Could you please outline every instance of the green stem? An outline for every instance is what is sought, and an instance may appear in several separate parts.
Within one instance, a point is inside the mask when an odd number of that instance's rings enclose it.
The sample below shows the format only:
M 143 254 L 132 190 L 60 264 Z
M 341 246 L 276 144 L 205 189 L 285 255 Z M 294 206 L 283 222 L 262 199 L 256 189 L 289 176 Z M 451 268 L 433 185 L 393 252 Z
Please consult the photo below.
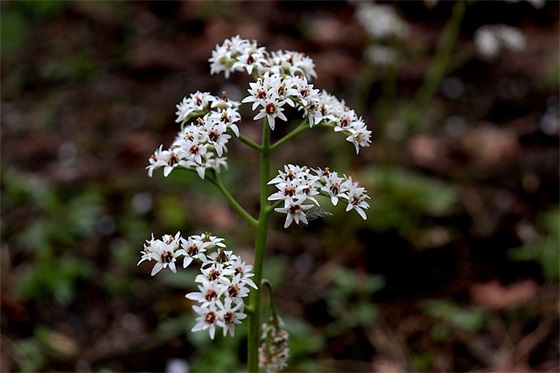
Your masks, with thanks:
M 248 138 L 240 134 L 238 138 L 241 142 L 250 147 L 260 152 L 262 151 L 262 147 L 254 142 Z
M 287 134 L 282 138 L 273 144 L 270 148 L 271 151 L 274 151 L 288 141 L 306 130 L 310 128 L 308 123 L 307 116 L 299 125 L 290 132 Z
M 210 173 L 208 178 L 218 189 L 222 193 L 233 209 L 253 227 L 257 227 L 258 221 L 249 214 L 235 199 L 224 186 L 222 180 L 217 172 Z
M 278 325 L 279 319 L 274 302 L 274 296 L 272 286 L 269 280 L 267 279 L 262 279 L 261 284 L 261 288 L 266 287 L 268 292 L 269 298 L 268 307 L 271 314 L 271 316 L 275 321 L 276 325 Z
M 272 149 L 270 145 L 270 127 L 265 119 L 263 129 L 263 134 L 260 164 L 260 210 L 255 239 L 255 253 L 253 270 L 255 284 L 261 284 L 270 216 L 272 211 L 267 200 L 268 196 L 268 182 L 270 178 L 271 157 Z M 260 342 L 261 314 L 261 287 L 257 290 L 251 292 L 249 309 L 252 311 L 249 315 L 248 350 L 248 372 L 259 372 L 258 361 L 258 350 Z

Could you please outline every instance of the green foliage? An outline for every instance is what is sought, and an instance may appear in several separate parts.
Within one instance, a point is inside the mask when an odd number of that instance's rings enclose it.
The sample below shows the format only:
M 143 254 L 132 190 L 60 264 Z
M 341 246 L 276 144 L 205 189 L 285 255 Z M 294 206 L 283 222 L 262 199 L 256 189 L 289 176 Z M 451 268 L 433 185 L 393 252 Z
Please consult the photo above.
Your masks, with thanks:
M 54 0 L 52 1 L 46 0 L 40 1 L 4 1 L 2 5 L 3 6 L 0 25 L 1 30 L 0 35 L 1 35 L 0 44 L 2 54 L 7 53 L 16 53 L 22 50 L 26 47 L 30 37 L 30 32 L 33 28 L 33 23 L 37 20 L 45 20 L 58 14 L 64 10 L 68 5 L 69 1 Z
M 49 60 L 43 67 L 41 73 L 43 77 L 53 83 L 68 81 L 86 81 L 95 77 L 95 74 L 99 72 L 98 67 L 95 63 L 95 60 L 91 50 L 81 50 L 66 56 L 62 56 L 58 59 Z
M 550 281 L 557 281 L 560 277 L 560 212 L 558 207 L 552 210 L 541 214 L 538 219 L 538 223 L 543 233 L 539 240 L 535 243 L 516 248 L 510 251 L 510 255 L 514 260 L 523 261 L 536 261 L 542 268 L 543 274 L 546 279 Z
M 427 300 L 423 302 L 423 308 L 425 313 L 436 318 L 441 321 L 432 328 L 431 333 L 434 339 L 439 340 L 443 340 L 449 337 L 454 328 L 458 328 L 474 332 L 479 331 L 484 329 L 487 323 L 487 311 L 479 307 L 468 307 L 460 306 L 450 301 L 442 300 Z
M 320 371 L 320 366 L 313 357 L 325 348 L 326 343 L 325 336 L 313 330 L 310 325 L 303 320 L 287 315 L 282 319 L 289 334 L 289 345 L 290 351 L 289 366 L 297 370 L 308 371 Z
M 370 299 L 373 294 L 384 286 L 384 280 L 382 276 L 376 275 L 360 274 L 344 267 L 339 267 L 333 273 L 331 279 L 331 286 L 326 296 L 326 300 L 329 312 L 335 319 L 333 323 L 328 325 L 327 332 L 334 335 L 340 334 L 345 330 L 351 329 L 355 327 L 367 327 L 372 325 L 375 321 L 377 317 L 377 309 L 372 303 Z
M 25 300 L 40 299 L 44 297 L 52 298 L 62 304 L 69 304 L 74 298 L 80 281 L 91 277 L 93 273 L 93 267 L 88 263 L 70 256 L 57 257 L 49 250 L 43 250 L 33 264 L 24 267 L 20 279 L 16 288 L 16 292 Z
M 24 372 L 38 372 L 42 370 L 46 364 L 46 357 L 42 350 L 40 342 L 37 338 L 29 338 L 27 339 L 22 339 L 16 342 L 15 344 L 17 348 L 18 354 L 19 371 Z
M 82 190 L 70 196 L 41 179 L 13 171 L 8 169 L 3 175 L 2 184 L 4 188 L 2 214 L 9 213 L 16 209 L 25 216 L 20 225 L 7 228 L 3 227 L 2 238 L 11 243 L 15 252 L 25 252 L 30 256 L 16 270 L 21 276 L 14 291 L 25 300 L 36 300 L 46 298 L 51 298 L 63 304 L 67 304 L 73 300 L 80 282 L 92 276 L 93 272 L 91 264 L 79 258 L 78 254 L 69 250 L 71 246 L 94 235 L 96 231 L 96 224 L 102 211 L 101 196 L 98 188 L 92 187 Z
M 426 228 L 425 217 L 441 217 L 450 215 L 454 210 L 458 201 L 458 194 L 454 187 L 434 178 L 427 177 L 395 166 L 369 168 L 364 174 L 364 182 L 373 186 L 373 197 L 371 209 L 368 213 L 368 219 L 376 230 L 382 231 L 387 230 L 396 230 L 402 236 L 414 243 L 416 237 L 421 236 Z
M 3 55 L 17 52 L 23 49 L 29 39 L 29 31 L 25 19 L 20 13 L 9 11 L 2 12 L 2 21 L 0 24 L 0 39 L 1 51 Z

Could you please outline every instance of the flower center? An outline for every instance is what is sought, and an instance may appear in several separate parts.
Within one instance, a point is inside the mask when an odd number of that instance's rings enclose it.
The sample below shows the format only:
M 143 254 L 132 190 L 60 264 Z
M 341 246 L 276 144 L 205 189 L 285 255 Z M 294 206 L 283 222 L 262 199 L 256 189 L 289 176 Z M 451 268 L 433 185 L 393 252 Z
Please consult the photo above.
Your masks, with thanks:
M 239 292 L 239 287 L 236 285 L 232 285 L 228 287 L 228 294 L 233 298 L 237 297 L 237 296 Z
M 199 251 L 197 246 L 194 244 L 188 248 L 188 254 L 189 256 L 193 256 L 197 255 Z
M 168 251 L 164 251 L 161 255 L 161 259 L 163 263 L 168 263 L 172 262 L 173 258 L 173 253 L 172 253 Z
M 276 113 L 277 112 L 277 108 L 275 104 L 273 103 L 268 103 L 265 108 L 266 112 L 268 115 L 272 115 Z
M 215 323 L 216 319 L 216 314 L 213 312 L 211 311 L 207 313 L 205 317 L 205 322 L 212 325 L 213 324 Z
M 289 186 L 284 189 L 284 195 L 287 196 L 294 196 L 296 191 L 295 187 Z
M 289 211 L 292 215 L 296 215 L 300 213 L 301 212 L 301 208 L 300 205 L 292 205 L 291 207 L 290 205 Z
M 169 159 L 168 164 L 168 165 L 172 166 L 176 165 L 179 161 L 179 159 L 175 153 L 173 152 L 172 152 Z
M 212 299 L 217 297 L 217 294 L 215 290 L 211 289 L 209 290 L 208 290 L 205 296 L 205 299 L 210 302 Z
M 232 312 L 228 312 L 224 314 L 224 322 L 227 324 L 231 324 L 233 321 L 234 320 L 234 316 Z
M 220 274 L 221 274 L 220 271 L 213 269 L 211 269 L 208 275 L 208 279 L 209 281 L 213 281 L 219 278 Z

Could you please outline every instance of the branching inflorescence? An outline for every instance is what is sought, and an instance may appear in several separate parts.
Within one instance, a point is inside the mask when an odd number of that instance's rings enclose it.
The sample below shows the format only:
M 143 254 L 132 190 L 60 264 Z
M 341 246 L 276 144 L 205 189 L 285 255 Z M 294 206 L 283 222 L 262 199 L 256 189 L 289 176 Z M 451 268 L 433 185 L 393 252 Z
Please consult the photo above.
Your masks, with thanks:
M 195 261 L 199 264 L 201 273 L 196 277 L 199 291 L 187 293 L 186 297 L 198 303 L 192 307 L 198 317 L 192 331 L 207 330 L 214 339 L 216 327 L 222 328 L 224 336 L 234 333 L 236 325 L 249 317 L 248 358 L 249 371 L 256 371 L 258 362 L 268 371 L 276 371 L 286 366 L 288 354 L 287 340 L 288 335 L 274 309 L 267 324 L 259 325 L 262 271 L 270 213 L 275 212 L 286 214 L 284 229 L 294 223 L 305 226 L 312 218 L 331 214 L 320 209 L 319 196 L 325 196 L 334 206 L 341 202 L 346 205 L 346 211 L 355 210 L 364 220 L 369 206 L 367 191 L 350 177 L 331 170 L 288 164 L 273 178 L 270 174 L 271 154 L 282 145 L 306 130 L 316 127 L 326 127 L 344 135 L 346 140 L 354 145 L 356 153 L 371 144 L 371 132 L 361 118 L 341 100 L 325 91 L 317 90 L 309 81 L 316 76 L 313 60 L 302 53 L 290 51 L 269 52 L 255 42 L 235 36 L 216 46 L 209 61 L 212 74 L 223 72 L 227 79 L 233 72 L 245 72 L 254 79 L 247 89 L 248 95 L 239 102 L 229 99 L 224 91 L 220 97 L 207 92 L 196 92 L 186 97 L 177 105 L 176 120 L 182 127 L 168 150 L 160 146 L 149 159 L 148 174 L 152 176 L 155 170 L 162 168 L 165 177 L 178 168 L 196 172 L 201 179 L 207 179 L 216 185 L 236 211 L 256 229 L 254 266 L 248 265 L 225 246 L 224 240 L 207 233 L 182 238 L 180 231 L 175 236 L 165 235 L 160 239 L 147 240 L 139 262 L 154 261 L 152 276 L 166 267 L 176 273 L 176 261 L 181 257 L 185 268 Z M 229 193 L 219 177 L 220 172 L 227 167 L 227 144 L 233 136 L 261 154 L 261 204 L 258 218 L 251 216 Z M 242 104 L 249 104 L 255 113 L 253 120 L 263 120 L 263 137 L 260 145 L 245 137 L 240 129 L 242 121 L 239 109 Z M 282 138 L 271 144 L 270 132 L 289 121 L 285 111 L 289 106 L 301 113 L 302 121 Z M 269 189 L 273 184 L 275 191 L 269 195 Z

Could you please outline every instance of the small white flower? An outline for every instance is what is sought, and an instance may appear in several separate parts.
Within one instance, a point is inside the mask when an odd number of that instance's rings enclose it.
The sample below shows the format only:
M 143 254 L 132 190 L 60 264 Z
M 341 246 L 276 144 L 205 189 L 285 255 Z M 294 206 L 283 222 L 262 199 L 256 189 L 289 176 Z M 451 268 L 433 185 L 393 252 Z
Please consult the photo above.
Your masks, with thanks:
M 270 70 L 279 75 L 285 74 L 295 76 L 303 76 L 307 79 L 310 80 L 317 77 L 314 67 L 314 63 L 311 58 L 302 53 L 293 51 L 277 51 L 271 53 L 271 57 L 269 61 Z
M 180 123 L 184 123 L 196 116 L 200 116 L 203 115 L 210 110 L 212 103 L 217 98 L 207 92 L 203 92 L 197 91 L 188 97 L 184 97 L 182 101 L 176 106 L 177 110 L 176 115 L 177 115 L 176 122 Z
M 243 312 L 244 306 L 243 302 L 235 303 L 232 298 L 226 297 L 223 304 L 218 312 L 219 323 L 220 323 L 223 329 L 223 333 L 224 337 L 229 333 L 233 338 L 235 330 L 235 325 L 241 324 L 241 320 L 245 319 L 248 316 Z
M 274 130 L 275 126 L 275 119 L 278 118 L 284 121 L 287 121 L 287 118 L 283 112 L 285 108 L 282 108 L 286 101 L 280 100 L 275 96 L 265 99 L 263 108 L 261 110 L 258 114 L 254 116 L 254 120 L 260 119 L 266 117 L 271 130 Z
M 371 131 L 366 128 L 365 123 L 362 127 L 358 125 L 354 127 L 354 126 L 349 129 L 350 135 L 345 139 L 350 142 L 351 142 L 355 145 L 356 153 L 357 154 L 359 153 L 360 147 L 368 147 L 371 142 Z
M 348 204 L 346 210 L 347 211 L 354 209 L 364 220 L 368 219 L 364 210 L 365 209 L 369 208 L 369 204 L 365 200 L 370 198 L 367 194 L 365 188 L 359 186 L 358 183 L 352 181 L 350 176 L 345 182 L 348 189 Z
M 240 281 L 256 289 L 257 289 L 257 285 L 256 285 L 251 278 L 255 275 L 251 271 L 253 267 L 252 265 L 249 265 L 240 259 L 242 258 L 238 256 L 230 260 L 230 266 L 233 270 L 235 276 L 240 275 Z
M 227 287 L 217 281 L 210 281 L 204 278 L 199 281 L 200 285 L 198 286 L 199 290 L 198 292 L 193 292 L 186 294 L 186 298 L 196 301 L 201 303 L 201 307 L 206 308 L 210 307 L 216 300 L 218 300 L 227 289 Z
M 164 235 L 161 240 L 152 238 L 151 240 L 147 240 L 140 260 L 137 264 L 137 266 L 144 261 L 150 261 L 154 260 L 156 262 L 151 272 L 151 276 L 153 276 L 163 269 L 168 267 L 172 272 L 176 273 L 176 267 L 175 263 L 179 256 L 187 254 L 184 250 L 179 248 L 181 237 L 180 232 L 177 232 L 176 236 Z
M 181 246 L 185 252 L 184 262 L 183 263 L 183 267 L 185 268 L 195 259 L 202 260 L 200 261 L 205 261 L 206 259 L 205 253 L 207 244 L 200 241 L 194 238 L 196 236 L 191 236 L 186 239 L 181 239 Z
M 226 78 L 229 78 L 230 72 L 241 71 L 246 67 L 238 64 L 234 68 L 234 64 L 237 62 L 237 58 L 245 52 L 247 48 L 250 48 L 251 46 L 248 40 L 242 39 L 238 36 L 235 36 L 230 39 L 226 39 L 222 45 L 216 45 L 216 48 L 212 52 L 212 56 L 209 60 L 212 74 L 223 72 Z
M 204 330 L 208 330 L 211 339 L 214 339 L 215 332 L 216 326 L 219 320 L 218 310 L 216 307 L 216 301 L 210 303 L 207 307 L 202 307 L 193 305 L 193 310 L 199 315 L 196 319 L 197 323 L 195 325 L 192 329 L 193 332 Z
M 325 192 L 326 194 L 330 196 L 331 202 L 335 207 L 338 203 L 339 198 L 347 198 L 347 190 L 346 184 L 343 183 L 344 179 L 338 176 L 337 172 L 331 172 L 327 169 L 323 170 L 316 171 L 321 175 L 321 182 L 325 184 L 321 187 L 321 191 Z
M 308 223 L 305 213 L 306 210 L 310 209 L 314 205 L 308 205 L 304 204 L 304 200 L 301 198 L 294 199 L 286 197 L 284 207 L 275 208 L 275 211 L 286 214 L 286 218 L 284 228 L 288 228 L 294 220 L 298 224 L 302 224 L 307 225 Z
M 180 165 L 181 161 L 184 156 L 184 152 L 180 149 L 167 150 L 163 150 L 161 144 L 160 146 L 149 159 L 150 165 L 146 167 L 149 176 L 152 177 L 154 170 L 163 167 L 164 169 L 163 173 L 166 178 L 174 169 Z

